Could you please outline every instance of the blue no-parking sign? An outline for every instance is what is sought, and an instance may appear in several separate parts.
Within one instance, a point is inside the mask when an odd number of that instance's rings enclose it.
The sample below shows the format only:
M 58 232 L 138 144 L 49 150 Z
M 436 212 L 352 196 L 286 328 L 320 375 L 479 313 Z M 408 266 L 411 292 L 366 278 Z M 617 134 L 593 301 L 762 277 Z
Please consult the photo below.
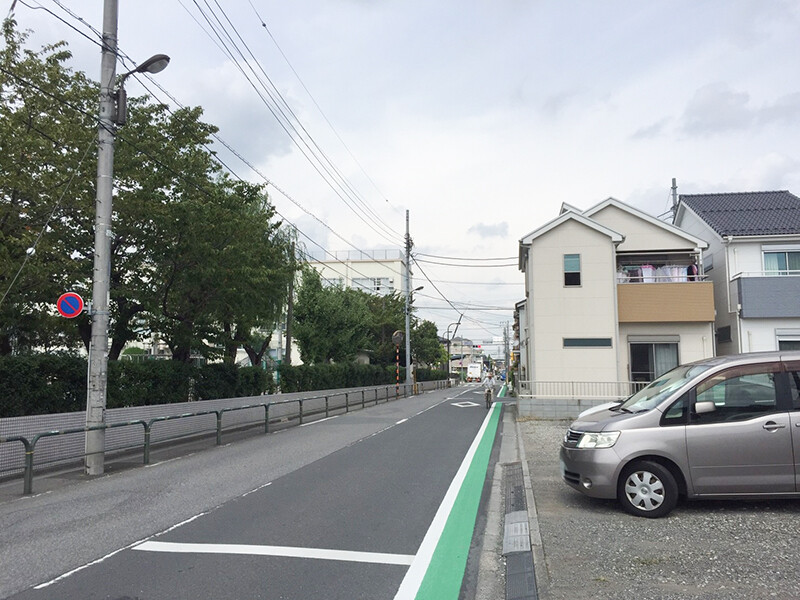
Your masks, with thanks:
M 74 318 L 81 314 L 84 308 L 84 301 L 78 294 L 71 292 L 67 292 L 60 296 L 57 302 L 57 309 L 61 315 L 67 318 Z

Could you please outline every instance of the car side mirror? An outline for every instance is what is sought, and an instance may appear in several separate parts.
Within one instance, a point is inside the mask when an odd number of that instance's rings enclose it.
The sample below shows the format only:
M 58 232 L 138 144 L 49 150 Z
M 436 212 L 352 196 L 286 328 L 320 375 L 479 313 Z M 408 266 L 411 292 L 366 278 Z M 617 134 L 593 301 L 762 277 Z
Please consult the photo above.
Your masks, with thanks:
M 716 407 L 713 401 L 703 401 L 695 403 L 695 414 L 705 414 L 717 411 L 716 410 Z

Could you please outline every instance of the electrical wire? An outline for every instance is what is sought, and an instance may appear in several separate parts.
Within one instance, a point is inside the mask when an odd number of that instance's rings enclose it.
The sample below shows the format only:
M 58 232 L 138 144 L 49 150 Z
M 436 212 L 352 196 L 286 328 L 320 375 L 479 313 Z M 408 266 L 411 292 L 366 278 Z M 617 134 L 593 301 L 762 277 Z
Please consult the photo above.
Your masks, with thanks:
M 357 217 L 382 237 L 386 237 L 386 233 L 381 231 L 376 227 L 386 226 L 356 209 L 354 204 L 359 202 L 362 207 L 366 207 L 366 203 L 359 199 L 354 190 L 305 128 L 270 78 L 217 1 L 213 0 L 232 31 L 232 35 L 207 0 L 203 1 L 218 26 L 215 26 L 210 18 L 196 0 L 192 0 L 195 6 L 228 52 L 226 53 L 279 123 L 281 127 L 308 161 L 334 192 Z M 240 57 L 273 103 L 268 102 L 261 93 L 258 86 L 245 71 L 241 63 L 234 58 L 234 53 Z M 234 33 L 253 61 L 249 61 L 233 37 Z M 265 85 L 253 65 L 256 65 L 269 85 Z M 397 233 L 390 230 L 390 235 Z
M 329 231 L 336 237 L 355 250 L 369 256 L 369 253 L 358 248 L 335 231 L 326 223 L 319 218 L 304 207 L 295 199 L 279 187 L 275 182 L 271 180 L 262 173 L 231 146 L 216 134 L 212 134 L 214 138 L 224 145 L 230 151 L 263 178 L 266 183 L 271 186 L 282 195 L 291 202 Z M 235 173 L 231 167 L 223 162 L 207 145 L 202 144 L 210 153 L 213 159 L 221 165 L 236 178 L 243 181 L 243 179 Z M 184 106 L 168 92 L 163 87 L 148 76 L 144 77 L 164 93 L 178 106 L 182 107 Z M 85 25 L 89 27 L 85 20 L 78 16 L 74 13 L 64 8 L 58 0 L 51 0 L 66 11 L 69 15 Z M 288 223 L 294 226 L 297 231 L 301 231 L 292 221 L 282 214 L 276 209 L 276 213 L 284 220 Z M 118 49 L 118 55 L 124 64 L 125 59 L 129 60 L 131 59 Z M 56 96 L 49 94 L 43 90 L 39 89 L 40 92 L 47 94 L 67 105 L 69 104 Z M 145 88 L 152 96 L 158 100 L 158 96 L 151 91 L 147 86 L 143 84 Z M 101 48 L 103 46 L 99 41 L 93 40 L 89 37 L 85 36 Z M 51 11 L 44 9 L 52 15 L 58 18 L 63 22 L 65 21 Z M 402 277 L 404 275 L 396 270 L 390 269 L 396 274 Z M 151 160 L 155 160 L 154 156 L 145 153 Z M 178 178 L 183 176 L 170 169 Z M 124 136 L 117 133 L 121 140 L 125 142 Z M 331 254 L 320 245 L 315 243 L 328 254 Z M 312 239 L 304 233 L 303 234 L 306 238 L 310 240 Z M 354 269 L 353 270 L 358 274 L 366 276 Z M 169 165 L 161 165 L 169 169 Z M 99 34 L 96 30 L 92 28 L 93 31 Z M 35 85 L 27 82 L 35 88 Z M 73 106 L 74 109 L 81 110 Z M 142 84 L 141 79 L 137 78 Z M 95 116 L 90 115 L 93 119 Z

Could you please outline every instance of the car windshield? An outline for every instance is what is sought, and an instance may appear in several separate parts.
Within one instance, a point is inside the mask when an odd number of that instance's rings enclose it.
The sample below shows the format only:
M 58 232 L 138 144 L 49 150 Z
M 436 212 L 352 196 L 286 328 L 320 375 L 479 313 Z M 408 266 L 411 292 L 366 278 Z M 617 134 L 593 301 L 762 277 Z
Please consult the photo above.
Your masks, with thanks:
M 710 365 L 693 365 L 689 364 L 677 367 L 654 380 L 647 386 L 623 402 L 618 409 L 624 412 L 640 412 L 652 409 L 664 400 L 675 390 L 679 388 L 688 381 L 710 368 Z

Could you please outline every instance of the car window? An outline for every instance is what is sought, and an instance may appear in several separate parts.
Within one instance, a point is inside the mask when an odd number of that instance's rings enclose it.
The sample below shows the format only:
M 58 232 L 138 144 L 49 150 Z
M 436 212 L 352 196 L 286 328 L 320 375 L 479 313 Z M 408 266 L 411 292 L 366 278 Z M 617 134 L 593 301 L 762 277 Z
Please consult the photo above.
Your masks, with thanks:
M 692 413 L 692 422 L 705 424 L 720 422 L 741 421 L 778 411 L 775 379 L 780 369 L 779 365 L 770 363 L 737 367 L 718 373 L 699 384 L 696 388 L 696 402 L 713 402 L 715 410 L 701 414 Z
M 650 410 L 665 400 L 675 391 L 692 379 L 698 376 L 704 371 L 711 368 L 707 365 L 690 364 L 677 367 L 661 376 L 623 402 L 619 408 L 627 412 L 640 412 Z
M 786 363 L 786 367 L 788 372 L 789 389 L 791 400 L 792 410 L 800 410 L 800 363 L 794 362 Z
M 661 426 L 681 425 L 685 425 L 687 421 L 688 408 L 690 404 L 689 399 L 689 395 L 687 392 L 667 409 L 661 419 Z

